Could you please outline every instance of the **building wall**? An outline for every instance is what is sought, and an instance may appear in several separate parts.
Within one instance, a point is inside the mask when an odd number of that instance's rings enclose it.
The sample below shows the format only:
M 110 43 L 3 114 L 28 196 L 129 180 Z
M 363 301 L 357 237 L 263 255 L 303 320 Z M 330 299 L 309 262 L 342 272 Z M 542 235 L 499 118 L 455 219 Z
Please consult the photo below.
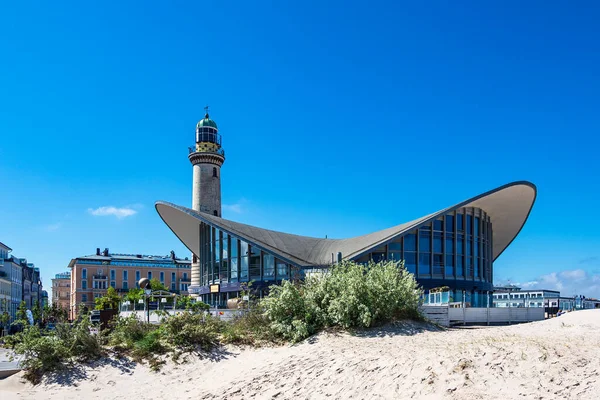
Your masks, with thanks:
M 160 281 L 171 291 L 186 295 L 191 277 L 191 267 L 174 267 L 180 264 L 167 264 L 163 267 L 157 266 L 104 265 L 99 263 L 82 263 L 76 262 L 71 271 L 69 308 L 71 320 L 76 317 L 82 305 L 92 310 L 94 306 L 94 299 L 105 295 L 109 286 L 113 286 L 121 295 L 127 293 L 129 289 L 137 287 L 137 282 L 142 278 L 156 278 Z
M 52 303 L 66 310 L 70 310 L 70 303 L 71 289 L 70 291 L 71 283 L 70 278 L 58 278 L 52 279 Z
M 221 216 L 221 201 L 220 166 L 210 163 L 204 163 L 202 164 L 197 164 L 193 166 L 193 189 L 192 208 L 196 211 L 200 211 L 209 213 L 213 215 Z

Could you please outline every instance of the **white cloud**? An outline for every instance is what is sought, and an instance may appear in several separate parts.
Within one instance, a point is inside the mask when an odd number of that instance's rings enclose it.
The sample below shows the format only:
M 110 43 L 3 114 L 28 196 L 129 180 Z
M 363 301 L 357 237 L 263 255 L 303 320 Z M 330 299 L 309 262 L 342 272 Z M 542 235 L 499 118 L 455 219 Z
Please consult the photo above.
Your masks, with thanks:
M 587 297 L 591 297 L 600 298 L 600 274 L 593 274 L 583 269 L 578 269 L 574 270 L 568 270 L 556 272 L 552 272 L 548 274 L 543 275 L 536 279 L 528 282 L 518 283 L 513 284 L 524 289 L 541 289 L 556 290 L 560 291 L 562 296 L 583 295 Z
M 242 214 L 245 210 L 244 211 L 244 206 L 247 202 L 247 200 L 243 198 L 233 204 L 224 204 L 223 203 L 222 208 L 225 213 L 229 213 Z
M 58 230 L 62 227 L 62 223 L 60 222 L 57 223 L 44 226 L 44 230 L 48 232 L 54 232 Z
M 89 208 L 88 213 L 95 216 L 114 216 L 119 219 L 121 219 L 137 214 L 138 211 L 131 207 L 125 207 L 119 208 L 112 206 L 104 206 L 95 209 Z
M 222 207 L 225 211 L 227 211 L 239 214 L 242 213 L 242 208 L 241 204 L 237 203 L 236 204 L 232 204 L 228 205 L 229 204 L 223 204 Z

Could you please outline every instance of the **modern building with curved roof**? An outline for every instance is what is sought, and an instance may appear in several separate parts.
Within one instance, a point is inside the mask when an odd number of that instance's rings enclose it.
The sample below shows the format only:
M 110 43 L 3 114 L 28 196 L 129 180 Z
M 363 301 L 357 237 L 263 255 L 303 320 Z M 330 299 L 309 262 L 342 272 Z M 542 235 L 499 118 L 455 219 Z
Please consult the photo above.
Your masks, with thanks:
M 297 276 L 301 277 L 309 270 L 325 267 L 342 260 L 361 262 L 388 260 L 405 260 L 405 265 L 425 290 L 447 286 L 453 301 L 465 301 L 474 306 L 485 306 L 493 289 L 493 263 L 515 238 L 527 220 L 536 198 L 536 186 L 529 182 L 521 181 L 508 184 L 415 220 L 365 235 L 344 239 L 325 239 L 301 236 L 256 227 L 220 218 L 220 168 L 225 160 L 215 121 L 209 120 L 208 113 L 197 127 L 197 141 L 195 151 L 190 150 L 190 160 L 199 173 L 194 172 L 193 209 L 161 201 L 156 202 L 156 209 L 162 219 L 189 250 L 193 253 L 190 292 L 200 295 L 203 301 L 213 304 L 224 304 L 227 300 L 238 296 L 245 283 L 252 281 L 252 287 L 261 293 L 274 283 Z M 198 139 L 214 140 L 207 143 L 198 142 Z

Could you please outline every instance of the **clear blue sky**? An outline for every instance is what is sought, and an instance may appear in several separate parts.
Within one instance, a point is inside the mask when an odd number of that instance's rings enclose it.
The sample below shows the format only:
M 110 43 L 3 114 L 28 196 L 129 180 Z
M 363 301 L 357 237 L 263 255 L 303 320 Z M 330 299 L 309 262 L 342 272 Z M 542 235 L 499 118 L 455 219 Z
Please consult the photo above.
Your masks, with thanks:
M 600 297 L 600 231 L 589 217 L 599 205 L 600 63 L 600 5 L 596 2 L 427 2 L 294 2 L 207 1 L 203 2 L 62 2 L 7 2 L 0 9 L 0 206 L 0 240 L 41 268 L 47 289 L 54 274 L 65 270 L 70 259 L 108 246 L 112 252 L 166 254 L 172 249 L 183 257 L 187 252 L 154 211 L 156 199 L 191 206 L 191 172 L 186 149 L 194 142 L 194 127 L 208 103 L 222 133 L 227 159 L 222 171 L 224 217 L 263 227 L 318 237 L 350 237 L 408 221 L 514 180 L 530 180 L 538 186 L 538 199 L 526 225 L 514 243 L 495 263 L 495 282 L 519 282 Z M 134 210 L 135 214 L 124 217 L 92 215 L 91 210 L 109 206 Z

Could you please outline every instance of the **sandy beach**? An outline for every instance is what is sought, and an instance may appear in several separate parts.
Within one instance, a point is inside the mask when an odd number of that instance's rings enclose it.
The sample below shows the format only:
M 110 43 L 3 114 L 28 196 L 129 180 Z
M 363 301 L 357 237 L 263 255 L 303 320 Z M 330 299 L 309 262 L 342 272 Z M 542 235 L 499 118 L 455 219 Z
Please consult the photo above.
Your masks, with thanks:
M 1 400 L 25 399 L 130 399 L 134 397 L 148 399 L 322 399 L 552 399 L 597 399 L 600 392 L 600 310 L 576 311 L 551 320 L 513 326 L 456 328 L 445 331 L 426 324 L 408 322 L 355 333 L 323 333 L 294 346 L 258 349 L 225 348 L 204 359 L 193 358 L 189 363 L 177 365 L 170 361 L 159 373 L 151 372 L 147 366 L 123 361 L 105 360 L 93 366 L 87 366 L 68 374 L 48 378 L 42 385 L 34 386 L 23 382 L 19 374 L 0 381 L 0 396 Z

